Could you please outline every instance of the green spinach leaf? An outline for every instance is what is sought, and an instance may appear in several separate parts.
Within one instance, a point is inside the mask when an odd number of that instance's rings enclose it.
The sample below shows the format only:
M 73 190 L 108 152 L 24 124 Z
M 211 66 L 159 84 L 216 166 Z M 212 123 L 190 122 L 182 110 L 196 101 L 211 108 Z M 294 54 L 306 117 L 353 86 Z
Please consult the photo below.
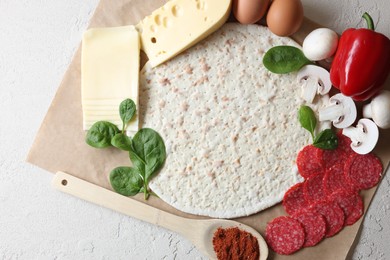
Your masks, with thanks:
M 301 50 L 295 47 L 291 46 L 275 46 L 267 51 L 263 58 L 263 63 L 266 68 L 270 71 L 274 73 L 281 74 L 289 73 L 290 72 L 297 71 L 305 65 L 313 63 L 307 59 Z
M 300 123 L 302 127 L 309 131 L 313 139 L 313 146 L 321 149 L 328 150 L 332 150 L 337 148 L 338 144 L 338 139 L 336 133 L 331 129 L 326 129 L 321 132 L 316 136 L 314 132 L 317 124 L 317 121 L 314 112 L 310 107 L 306 106 L 301 106 L 298 112 L 298 118 Z
M 145 173 L 145 179 L 150 179 L 154 173 L 160 169 L 164 162 L 166 157 L 166 151 L 164 141 L 158 133 L 152 129 L 144 128 L 139 130 L 133 138 L 132 144 L 132 148 L 130 152 L 134 155 L 134 159 L 138 162 L 135 164 L 145 168 L 140 171 Z
M 110 176 L 110 181 L 111 185 L 116 192 L 125 196 L 133 196 L 139 193 L 143 187 L 143 181 L 141 176 L 139 172 L 136 168 L 128 167 L 118 167 L 111 171 Z
M 314 146 L 321 149 L 330 150 L 336 149 L 338 145 L 338 139 L 336 133 L 331 129 L 325 129 L 316 136 L 313 143 Z
M 121 132 L 117 126 L 109 122 L 103 121 L 96 122 L 87 133 L 86 142 L 90 145 L 97 148 L 103 148 L 111 145 L 122 150 L 128 151 L 130 159 L 133 163 L 133 167 L 118 167 L 111 171 L 110 176 L 110 182 L 114 190 L 122 195 L 131 196 L 143 192 L 147 200 L 150 194 L 155 195 L 149 188 L 148 184 L 150 180 L 158 171 L 162 166 L 165 161 L 166 155 L 166 151 L 164 142 L 160 135 L 152 129 L 146 128 L 139 130 L 134 137 L 133 140 L 124 133 L 125 127 L 134 116 L 136 112 L 136 107 L 134 102 L 130 98 L 121 102 L 119 109 L 119 113 L 123 124 Z
M 133 138 L 131 150 L 129 152 L 130 159 L 135 167 L 138 169 L 144 180 L 144 184 L 145 200 L 149 196 L 148 183 L 151 178 L 162 166 L 166 158 L 166 151 L 164 141 L 158 133 L 152 129 L 144 128 L 139 130 Z
M 109 122 L 103 121 L 99 121 L 95 123 L 94 123 L 87 133 L 86 138 L 86 143 L 91 146 L 97 148 L 103 148 L 107 147 L 111 145 L 111 140 L 116 134 L 120 132 L 120 131 L 117 126 Z
M 302 127 L 309 131 L 314 141 L 314 133 L 317 123 L 317 121 L 314 112 L 310 107 L 306 106 L 301 106 L 301 107 L 298 112 L 298 118 L 300 123 Z
M 129 99 L 124 99 L 120 104 L 119 108 L 119 112 L 121 119 L 123 123 L 122 129 L 122 133 L 123 133 L 126 125 L 133 117 L 135 114 L 136 110 L 136 106 L 133 100 Z
M 130 151 L 131 149 L 132 142 L 130 138 L 126 134 L 122 133 L 118 133 L 112 138 L 111 142 L 112 146 L 113 146 L 119 149 L 126 151 Z

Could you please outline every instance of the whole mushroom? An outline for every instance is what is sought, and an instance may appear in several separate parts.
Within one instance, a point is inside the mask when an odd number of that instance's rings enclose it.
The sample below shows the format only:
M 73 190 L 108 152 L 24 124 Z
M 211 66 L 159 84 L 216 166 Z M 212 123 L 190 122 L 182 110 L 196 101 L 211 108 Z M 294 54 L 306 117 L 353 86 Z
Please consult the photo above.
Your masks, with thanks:
M 304 65 L 299 71 L 297 75 L 298 82 L 303 82 L 302 94 L 302 98 L 308 102 L 312 103 L 314 99 L 316 94 L 320 94 L 323 95 L 328 94 L 332 86 L 330 79 L 329 72 L 325 69 L 321 67 L 313 65 Z
M 352 98 L 343 95 L 340 93 L 333 96 L 329 99 L 329 105 L 326 107 L 319 110 L 319 121 L 325 121 L 329 120 L 333 122 L 333 125 L 337 128 L 345 128 L 351 126 L 354 122 L 356 120 L 357 114 L 356 106 Z
M 351 140 L 351 147 L 356 153 L 361 154 L 366 154 L 371 152 L 375 147 L 378 141 L 379 135 L 379 131 L 377 125 L 373 121 L 369 119 L 364 118 L 359 120 L 356 127 L 350 127 L 343 129 L 342 134 L 350 138 Z
M 303 42 L 303 52 L 306 57 L 310 60 L 314 61 L 318 61 L 330 58 L 335 52 L 337 48 L 338 44 L 338 36 L 336 32 L 327 28 L 319 28 L 314 30 L 306 36 Z
M 375 122 L 377 126 L 383 129 L 387 129 L 390 128 L 390 91 L 384 90 L 372 99 L 371 103 L 363 107 L 363 116 L 366 118 L 372 118 L 374 122 Z

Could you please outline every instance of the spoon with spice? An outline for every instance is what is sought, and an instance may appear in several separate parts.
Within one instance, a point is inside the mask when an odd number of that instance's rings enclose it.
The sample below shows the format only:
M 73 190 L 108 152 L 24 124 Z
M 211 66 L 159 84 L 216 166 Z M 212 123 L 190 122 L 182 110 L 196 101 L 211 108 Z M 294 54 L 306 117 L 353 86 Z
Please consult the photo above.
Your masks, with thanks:
M 116 211 L 124 214 L 165 228 L 180 234 L 189 240 L 202 252 L 211 259 L 227 259 L 235 257 L 239 259 L 266 259 L 268 256 L 268 248 L 266 243 L 262 236 L 254 229 L 236 221 L 220 219 L 191 219 L 177 216 L 155 208 L 146 204 L 124 196 L 80 179 L 64 172 L 57 172 L 52 183 L 55 188 L 61 191 L 85 200 Z

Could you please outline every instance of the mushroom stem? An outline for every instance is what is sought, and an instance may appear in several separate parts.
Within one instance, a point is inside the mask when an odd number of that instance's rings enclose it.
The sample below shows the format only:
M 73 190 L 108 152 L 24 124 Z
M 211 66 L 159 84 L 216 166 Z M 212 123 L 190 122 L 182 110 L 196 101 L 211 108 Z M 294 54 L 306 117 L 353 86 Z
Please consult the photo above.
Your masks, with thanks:
M 302 98 L 306 101 L 310 103 L 312 103 L 317 93 L 318 85 L 318 80 L 320 79 L 313 77 L 309 76 L 304 82 L 302 89 Z
M 342 134 L 350 138 L 353 146 L 359 146 L 366 138 L 366 134 L 364 129 L 362 125 L 358 125 L 355 127 L 350 127 L 344 128 Z
M 343 112 L 344 110 L 343 106 L 337 103 L 335 103 L 331 105 L 320 110 L 319 111 L 319 121 L 341 121 L 338 119 L 343 116 Z

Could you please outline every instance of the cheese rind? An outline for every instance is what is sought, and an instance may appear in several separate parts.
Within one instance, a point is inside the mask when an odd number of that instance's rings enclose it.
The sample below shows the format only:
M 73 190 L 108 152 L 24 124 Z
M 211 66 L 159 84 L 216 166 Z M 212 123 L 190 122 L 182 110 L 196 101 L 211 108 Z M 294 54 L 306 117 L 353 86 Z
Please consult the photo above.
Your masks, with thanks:
M 153 12 L 150 16 L 145 17 L 136 27 L 140 33 L 141 43 L 141 48 L 147 55 L 152 67 L 157 66 L 200 41 L 222 26 L 229 17 L 231 6 L 231 0 L 171 0 L 162 7 Z
M 100 28 L 96 28 L 90 29 L 84 33 L 82 42 L 81 73 L 81 88 L 83 112 L 83 124 L 84 130 L 88 130 L 94 122 L 101 120 L 109 121 L 117 125 L 121 130 L 122 126 L 119 114 L 119 106 L 122 101 L 127 98 L 131 98 L 138 108 L 138 90 L 140 58 L 139 54 L 140 50 L 140 44 L 138 31 L 132 26 L 122 26 L 124 27 Z M 128 124 L 127 130 L 134 132 L 138 131 L 138 117 Z

